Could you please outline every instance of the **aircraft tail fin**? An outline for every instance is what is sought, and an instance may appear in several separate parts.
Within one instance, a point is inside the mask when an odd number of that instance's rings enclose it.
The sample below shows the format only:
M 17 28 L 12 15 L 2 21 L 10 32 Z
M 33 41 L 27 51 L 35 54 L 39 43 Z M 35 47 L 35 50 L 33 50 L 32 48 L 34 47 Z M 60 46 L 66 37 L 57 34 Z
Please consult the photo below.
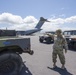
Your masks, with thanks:
M 51 22 L 49 21 L 48 20 L 43 18 L 44 17 L 40 17 L 40 19 L 38 23 L 35 28 L 36 28 L 40 29 L 45 22 Z

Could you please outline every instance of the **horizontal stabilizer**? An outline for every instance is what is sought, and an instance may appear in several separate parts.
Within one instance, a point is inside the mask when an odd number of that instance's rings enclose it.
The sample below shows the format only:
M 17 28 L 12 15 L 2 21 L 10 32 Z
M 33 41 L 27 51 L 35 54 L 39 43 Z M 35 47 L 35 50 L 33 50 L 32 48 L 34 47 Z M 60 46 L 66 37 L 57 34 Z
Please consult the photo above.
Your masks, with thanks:
M 43 18 L 44 17 L 40 17 L 40 21 L 45 21 L 43 22 L 47 21 L 45 22 L 51 22 L 49 21 L 48 20 Z

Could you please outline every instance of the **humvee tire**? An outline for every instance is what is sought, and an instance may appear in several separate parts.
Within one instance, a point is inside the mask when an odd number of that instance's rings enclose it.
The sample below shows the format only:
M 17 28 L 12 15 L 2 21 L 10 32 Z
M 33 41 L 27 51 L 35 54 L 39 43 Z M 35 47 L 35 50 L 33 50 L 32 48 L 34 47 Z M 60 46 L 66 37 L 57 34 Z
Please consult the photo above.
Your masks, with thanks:
M 42 44 L 43 40 L 41 37 L 39 40 Z
M 51 44 L 49 43 L 53 43 L 53 42 L 51 37 L 47 37 L 46 39 L 46 43 Z
M 34 51 L 32 49 L 29 54 L 32 55 L 34 54 Z
M 20 71 L 22 67 L 22 59 L 18 54 L 14 53 L 4 53 L 0 55 L 0 75 L 18 75 L 18 74 Z
M 73 48 L 74 46 L 74 50 L 76 50 L 76 44 L 75 42 Z

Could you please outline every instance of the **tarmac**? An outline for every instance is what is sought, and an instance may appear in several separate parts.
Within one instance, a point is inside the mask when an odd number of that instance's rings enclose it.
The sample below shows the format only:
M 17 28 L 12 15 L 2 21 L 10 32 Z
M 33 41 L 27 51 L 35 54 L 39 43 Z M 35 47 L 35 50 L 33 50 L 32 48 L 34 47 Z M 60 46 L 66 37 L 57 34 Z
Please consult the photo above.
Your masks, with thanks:
M 52 55 L 53 48 L 52 50 L 52 48 L 53 44 L 40 43 L 39 40 L 39 36 L 29 36 L 31 40 L 31 48 L 34 52 L 34 54 L 32 55 L 30 55 L 26 53 L 21 54 L 22 60 L 23 58 L 24 66 L 19 75 L 76 75 L 76 51 L 72 50 L 68 50 L 66 54 L 64 53 L 66 61 L 65 68 L 63 71 L 61 68 L 61 64 L 59 60 L 59 58 L 57 58 L 57 66 L 54 70 L 53 68 Z

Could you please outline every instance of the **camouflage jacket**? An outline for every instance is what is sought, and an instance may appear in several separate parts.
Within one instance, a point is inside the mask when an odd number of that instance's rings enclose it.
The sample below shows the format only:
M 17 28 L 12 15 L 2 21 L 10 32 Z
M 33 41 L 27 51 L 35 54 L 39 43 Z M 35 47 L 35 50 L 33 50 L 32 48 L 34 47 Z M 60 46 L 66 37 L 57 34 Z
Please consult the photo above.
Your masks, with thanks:
M 53 48 L 56 49 L 60 49 L 61 51 L 64 47 L 65 50 L 68 50 L 68 48 L 66 40 L 62 37 L 55 37 L 54 42 Z

